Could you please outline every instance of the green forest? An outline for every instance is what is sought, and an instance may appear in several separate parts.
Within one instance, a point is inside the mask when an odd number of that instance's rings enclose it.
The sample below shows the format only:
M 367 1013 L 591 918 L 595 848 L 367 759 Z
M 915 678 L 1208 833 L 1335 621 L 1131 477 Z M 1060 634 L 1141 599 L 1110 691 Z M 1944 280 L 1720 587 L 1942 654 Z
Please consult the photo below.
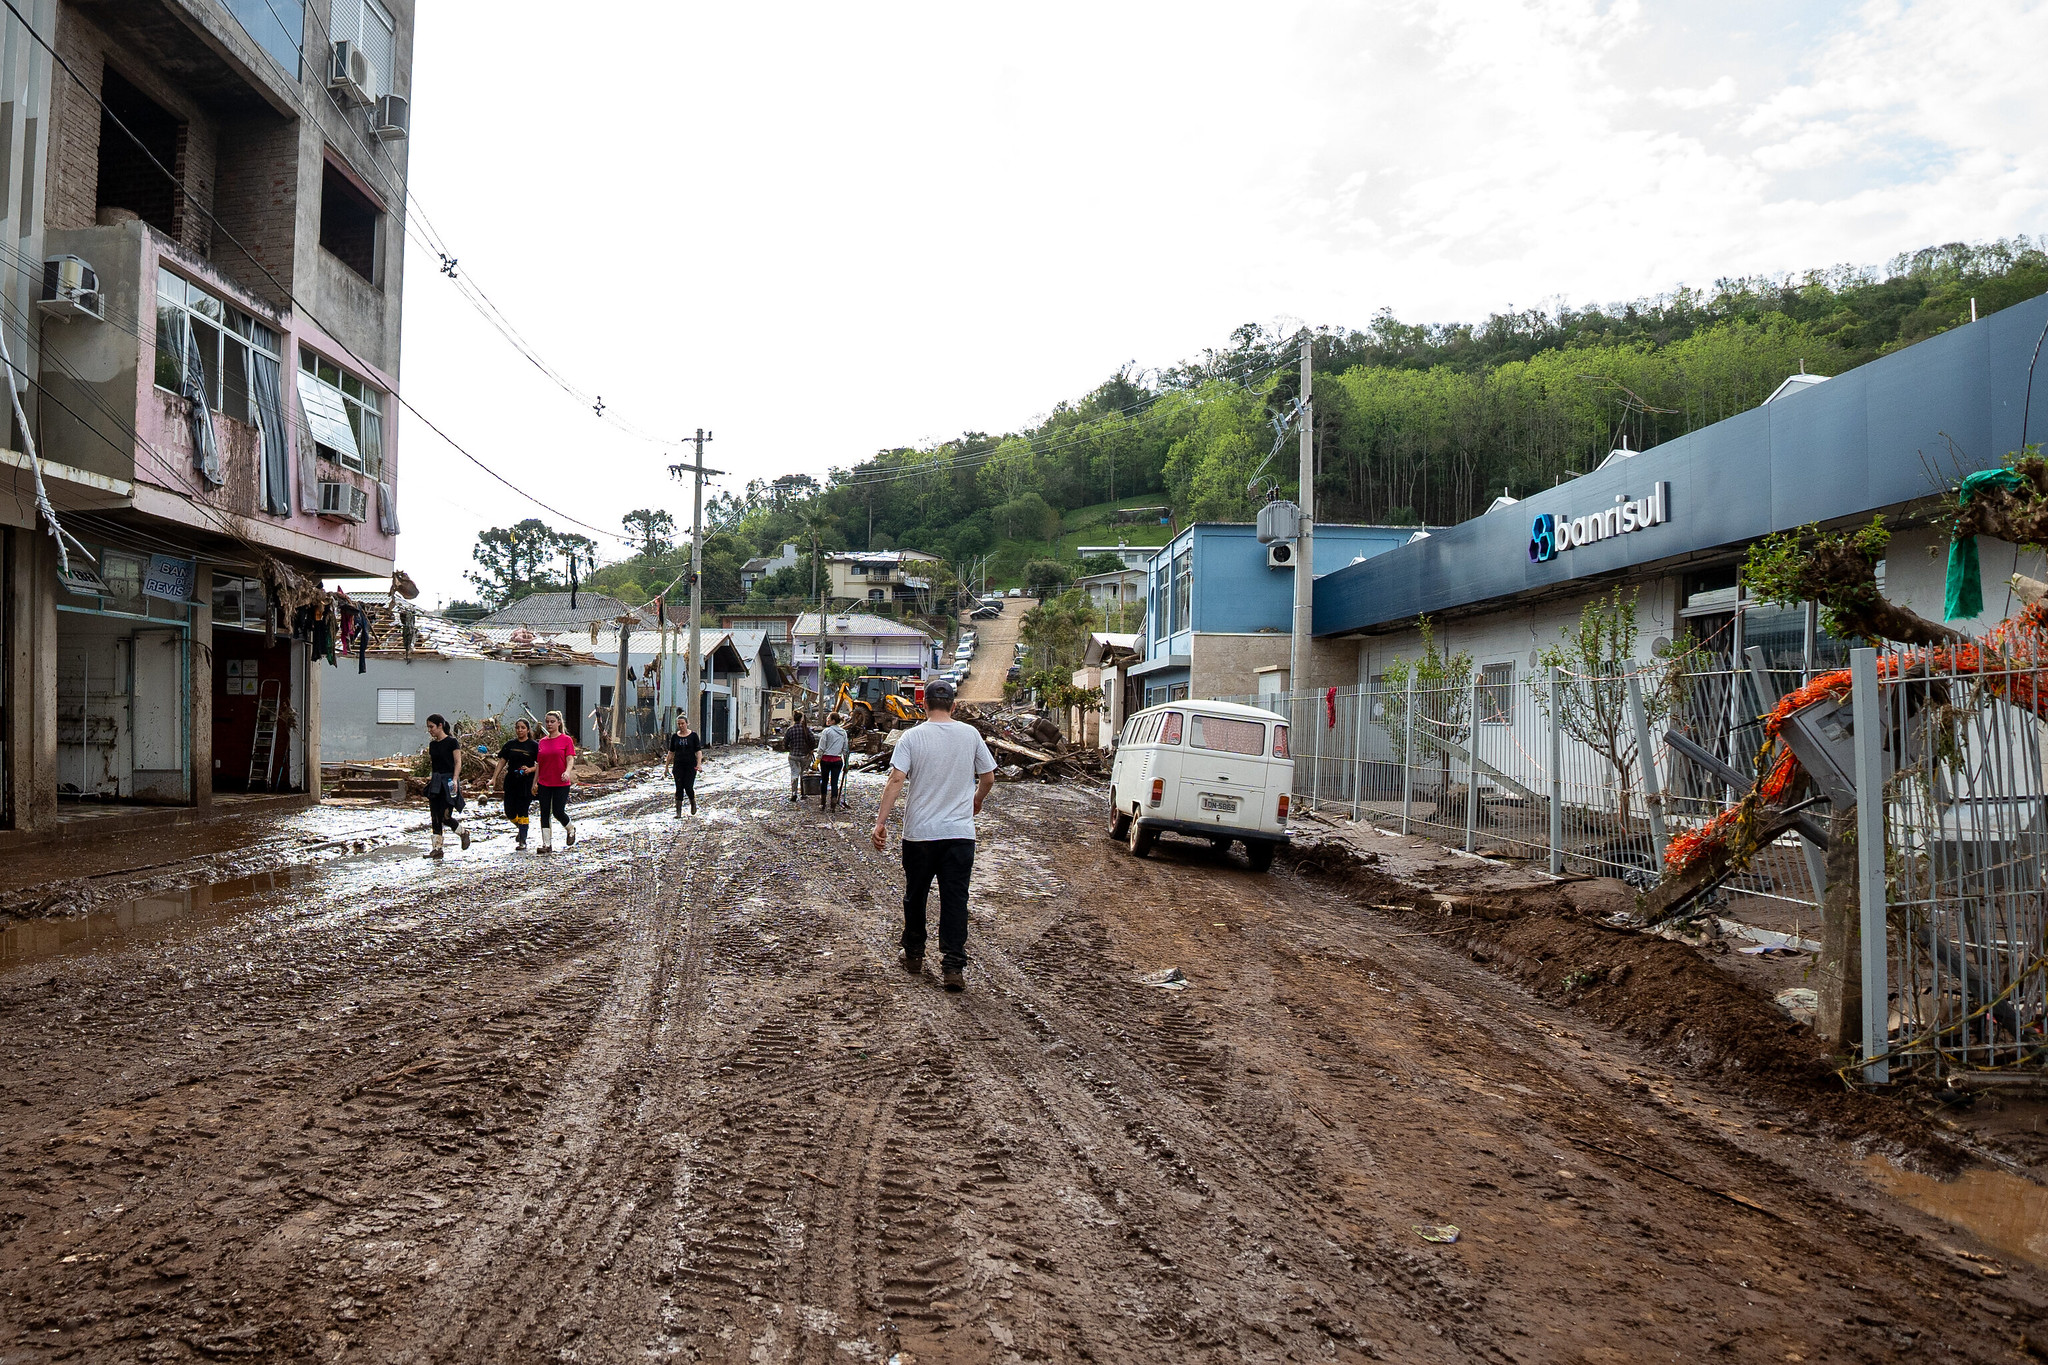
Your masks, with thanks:
M 1738 278 L 1623 304 L 1498 313 L 1479 323 L 1409 324 L 1384 311 L 1362 329 L 1319 328 L 1312 333 L 1318 519 L 1402 525 L 1454 523 L 1479 513 L 1502 491 L 1521 497 L 1593 468 L 1617 445 L 1642 450 L 1755 406 L 1793 372 L 1833 375 L 1971 320 L 2048 292 L 2048 250 L 2025 237 L 1979 245 L 1951 244 L 1905 253 L 1880 268 L 1842 266 L 1779 278 Z M 704 595 L 708 610 L 795 608 L 811 597 L 811 550 L 914 548 L 944 556 L 957 580 L 1004 586 L 1055 582 L 1081 570 L 1073 550 L 1082 543 L 1164 543 L 1173 527 L 1200 520 L 1248 521 L 1267 490 L 1293 495 L 1297 468 L 1293 434 L 1271 455 L 1299 391 L 1298 339 L 1246 324 L 1225 346 L 1161 372 L 1126 367 L 1083 396 L 1058 402 L 1036 426 L 1003 434 L 968 432 L 936 445 L 885 450 L 852 467 L 753 483 L 708 501 Z M 590 545 L 532 521 L 482 533 L 472 584 L 490 606 L 566 583 L 567 550 Z M 632 602 L 648 600 L 687 568 L 672 518 L 655 508 L 625 518 L 639 551 L 586 575 L 584 583 Z M 739 597 L 739 566 L 787 541 L 803 547 L 806 562 Z

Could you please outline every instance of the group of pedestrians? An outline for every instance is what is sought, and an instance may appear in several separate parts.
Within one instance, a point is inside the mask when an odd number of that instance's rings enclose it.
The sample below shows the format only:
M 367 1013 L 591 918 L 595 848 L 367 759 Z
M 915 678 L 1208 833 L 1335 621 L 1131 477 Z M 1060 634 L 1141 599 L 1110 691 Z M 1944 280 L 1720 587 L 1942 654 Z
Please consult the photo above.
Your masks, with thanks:
M 564 732 L 562 714 L 551 709 L 543 719 L 542 736 L 534 738 L 529 720 L 522 718 L 514 722 L 513 735 L 498 748 L 490 785 L 502 784 L 504 808 L 516 831 L 515 852 L 528 849 L 530 810 L 538 803 L 542 830 L 540 852 L 553 852 L 552 825 L 561 824 L 566 848 L 577 842 L 566 804 L 573 782 L 574 739 Z M 462 791 L 460 775 L 461 746 L 444 716 L 437 713 L 427 718 L 430 773 L 427 791 L 431 829 L 430 858 L 444 858 L 444 829 L 455 831 L 464 850 L 470 846 L 470 831 L 462 824 L 467 802 Z
M 964 990 L 969 891 L 976 849 L 976 819 L 994 784 L 995 760 L 978 730 L 952 718 L 957 693 L 951 684 L 937 680 L 925 688 L 927 719 L 902 734 L 896 743 L 869 840 L 877 852 L 887 851 L 889 817 L 902 802 L 901 860 L 905 882 L 899 964 L 911 975 L 922 975 L 929 938 L 929 897 L 936 882 L 940 902 L 938 932 L 943 987 L 950 991 Z M 515 721 L 513 736 L 499 747 L 492 781 L 503 783 L 505 813 L 515 826 L 518 851 L 527 849 L 529 810 L 540 806 L 541 852 L 552 852 L 552 824 L 562 824 L 566 848 L 577 841 L 567 810 L 576 742 L 564 732 L 561 713 L 550 710 L 536 739 L 527 720 Z M 814 756 L 819 767 L 821 807 L 843 807 L 842 779 L 851 739 L 836 713 L 815 733 L 800 714 L 787 732 L 791 800 L 798 801 Z M 431 858 L 443 857 L 444 828 L 455 830 L 465 850 L 471 839 L 461 820 L 460 746 L 443 715 L 429 716 Z M 675 781 L 675 818 L 681 818 L 685 802 L 696 813 L 695 784 L 706 746 L 680 712 L 663 763 Z
M 803 780 L 810 772 L 814 758 L 818 771 L 821 809 L 843 809 L 843 778 L 850 747 L 850 736 L 838 712 L 828 714 L 826 725 L 819 731 L 811 730 L 807 718 L 799 713 L 785 734 L 791 801 L 801 801 Z

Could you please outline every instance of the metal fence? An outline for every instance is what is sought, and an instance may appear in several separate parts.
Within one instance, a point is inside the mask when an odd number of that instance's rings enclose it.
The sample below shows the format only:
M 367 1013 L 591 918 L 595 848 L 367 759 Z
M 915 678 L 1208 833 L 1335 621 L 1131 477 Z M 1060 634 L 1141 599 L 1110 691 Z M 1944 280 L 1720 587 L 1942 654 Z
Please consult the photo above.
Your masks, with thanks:
M 1864 1076 L 1884 1081 L 1894 1066 L 1937 1073 L 2048 1062 L 2048 701 L 2048 669 L 1967 651 L 1961 666 L 1945 655 L 1851 651 L 1852 687 L 1833 731 L 1841 748 L 1838 799 L 1854 784 L 1860 921 Z M 1517 680 L 1485 671 L 1456 687 L 1347 688 L 1224 698 L 1267 708 L 1290 720 L 1296 802 L 1495 857 L 1622 878 L 1646 890 L 1660 879 L 1667 840 L 1717 817 L 1751 788 L 1764 738 L 1762 717 L 1809 675 L 1766 666 L 1760 651 L 1747 651 L 1750 666 L 1697 669 L 1586 677 L 1553 670 Z M 1716 893 L 1735 914 L 1750 900 L 1818 908 L 1826 878 L 1821 850 L 1789 834 L 1761 851 Z M 1855 726 L 1854 716 L 1881 715 L 1882 725 Z
M 1859 845 L 1866 951 L 1864 969 L 1864 1034 L 1886 1044 L 1865 1049 L 1879 1080 L 1888 1062 L 1937 1072 L 2038 1063 L 2048 1051 L 2044 1036 L 2044 887 L 2048 887 L 2048 805 L 2043 778 L 2048 732 L 2037 709 L 2045 676 L 2040 669 L 1989 657 L 1990 667 L 1958 669 L 1951 658 L 1856 651 L 1852 714 L 1868 714 L 1872 696 L 1883 717 L 1883 727 L 1855 727 L 1859 812 L 1882 809 L 1883 824 L 1870 826 Z
M 1718 815 L 1748 790 L 1761 728 L 1738 719 L 1764 710 L 1800 676 L 1722 669 L 1673 673 L 1660 668 L 1609 676 L 1581 676 L 1558 671 L 1517 678 L 1485 668 L 1457 686 L 1356 687 L 1219 698 L 1264 707 L 1290 718 L 1297 802 L 1501 859 L 1535 862 L 1553 871 L 1615 876 L 1645 890 L 1660 878 L 1665 841 Z M 1760 855 L 1719 893 L 1727 900 L 1755 897 L 1815 906 L 1821 873 L 1819 853 L 1790 836 Z M 1729 770 L 1722 780 L 1709 779 L 1695 761 L 1673 754 L 1663 736 L 1674 730 L 1693 741 Z

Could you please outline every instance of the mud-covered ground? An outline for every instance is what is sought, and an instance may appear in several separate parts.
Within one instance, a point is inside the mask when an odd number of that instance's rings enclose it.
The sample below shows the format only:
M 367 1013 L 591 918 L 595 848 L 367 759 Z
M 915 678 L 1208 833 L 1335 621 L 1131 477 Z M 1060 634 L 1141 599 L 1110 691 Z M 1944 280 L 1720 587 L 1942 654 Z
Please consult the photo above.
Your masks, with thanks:
M 310 865 L 195 913 L 18 952 L 0 976 L 8 1065 L 0 1080 L 0 1360 L 363 1359 L 401 1361 L 1242 1361 L 2014 1360 L 2040 1349 L 2043 1272 L 1881 1193 L 1866 1162 L 1895 1138 L 1807 1113 L 1722 1067 L 1690 1065 L 1685 1041 L 1612 1028 L 1475 952 L 1472 937 L 1375 910 L 1327 878 L 1252 874 L 1204 847 L 1169 844 L 1143 862 L 1102 837 L 1098 794 L 1083 788 L 1002 786 L 983 817 L 968 991 L 956 996 L 895 966 L 899 872 L 864 843 L 877 783 L 858 777 L 852 810 L 831 821 L 783 795 L 779 755 L 730 755 L 706 776 L 702 817 L 674 821 L 658 785 L 591 800 L 573 852 L 514 857 L 501 830 L 437 865 L 400 841 Z M 1172 966 L 1191 983 L 1177 992 L 1145 981 Z

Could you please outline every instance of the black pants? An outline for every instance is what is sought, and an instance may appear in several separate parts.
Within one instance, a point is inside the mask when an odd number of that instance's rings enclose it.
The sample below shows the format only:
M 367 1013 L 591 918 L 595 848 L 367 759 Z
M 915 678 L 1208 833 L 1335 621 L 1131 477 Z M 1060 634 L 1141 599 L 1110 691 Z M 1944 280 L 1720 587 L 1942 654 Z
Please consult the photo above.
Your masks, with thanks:
M 534 790 L 530 776 L 524 779 L 508 776 L 505 783 L 504 796 L 504 807 L 506 815 L 515 826 L 521 844 L 526 840 L 529 823 L 529 813 L 534 800 Z
M 844 762 L 841 758 L 822 758 L 820 762 L 821 790 L 821 809 L 828 808 L 839 799 Z
M 940 898 L 939 941 L 945 967 L 965 967 L 967 960 L 965 950 L 968 922 L 968 895 L 976 843 L 970 839 L 902 841 L 902 858 L 906 881 L 904 905 L 905 925 L 900 945 L 912 956 L 923 956 L 927 940 L 927 902 L 932 881 L 936 876 Z
M 694 788 L 697 777 L 697 771 L 694 767 L 687 771 L 677 767 L 674 772 L 676 791 L 676 808 L 679 814 L 686 797 L 692 814 L 697 810 Z
M 459 829 L 460 819 L 456 813 L 448 787 L 444 784 L 447 780 L 446 774 L 435 774 L 431 780 L 429 794 L 430 817 L 432 832 L 440 835 L 445 827 L 451 830 Z
M 542 785 L 537 788 L 541 825 L 544 830 L 550 828 L 550 817 L 567 828 L 570 823 L 567 811 L 567 804 L 570 788 L 566 786 L 559 787 Z

